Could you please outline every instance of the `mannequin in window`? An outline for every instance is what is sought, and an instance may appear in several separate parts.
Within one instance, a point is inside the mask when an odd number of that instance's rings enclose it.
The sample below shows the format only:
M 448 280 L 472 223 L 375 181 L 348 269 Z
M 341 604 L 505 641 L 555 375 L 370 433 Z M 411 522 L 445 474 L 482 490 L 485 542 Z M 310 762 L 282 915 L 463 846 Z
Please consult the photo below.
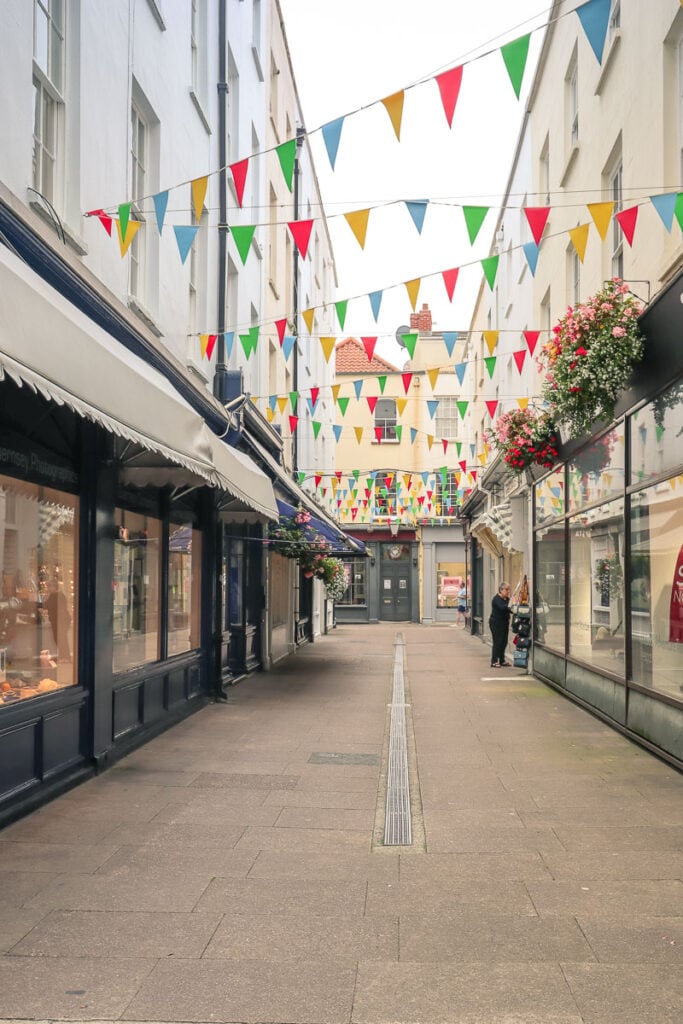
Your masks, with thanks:
M 49 591 L 45 605 L 52 632 L 57 648 L 59 662 L 68 662 L 72 661 L 69 638 L 69 632 L 71 621 L 66 597 L 61 588 L 61 584 L 57 581 L 51 581 Z

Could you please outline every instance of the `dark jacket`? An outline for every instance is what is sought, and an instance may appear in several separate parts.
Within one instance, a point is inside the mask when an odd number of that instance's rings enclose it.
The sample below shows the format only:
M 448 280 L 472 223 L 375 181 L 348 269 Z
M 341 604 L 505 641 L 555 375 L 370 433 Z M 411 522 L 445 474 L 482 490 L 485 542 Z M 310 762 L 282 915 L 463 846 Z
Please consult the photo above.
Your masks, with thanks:
M 511 613 L 509 606 L 509 598 L 503 598 L 498 592 L 492 599 L 491 612 L 489 623 L 492 628 L 497 627 L 507 630 Z

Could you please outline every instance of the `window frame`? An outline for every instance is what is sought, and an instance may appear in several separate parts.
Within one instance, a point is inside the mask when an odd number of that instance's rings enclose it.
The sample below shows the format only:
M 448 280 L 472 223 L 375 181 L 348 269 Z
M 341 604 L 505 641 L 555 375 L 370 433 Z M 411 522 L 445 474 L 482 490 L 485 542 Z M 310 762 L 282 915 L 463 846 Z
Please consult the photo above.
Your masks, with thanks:
M 378 398 L 373 415 L 373 429 L 382 428 L 382 434 L 381 443 L 390 443 L 394 442 L 398 443 L 398 437 L 396 432 L 396 428 L 398 424 L 398 413 L 396 400 L 385 396 Z M 393 413 L 381 414 L 384 409 L 388 409 L 390 402 L 393 407 Z M 372 442 L 376 444 L 380 443 L 375 436 Z
M 63 189 L 64 183 L 63 164 L 65 120 L 66 36 L 66 5 L 63 0 L 33 0 L 32 78 L 34 93 L 32 184 L 35 191 L 59 209 L 63 208 Z M 39 11 L 44 18 L 47 28 L 46 59 L 44 68 L 37 52 L 37 28 Z M 46 138 L 46 123 L 51 120 L 50 140 Z M 61 25 L 55 19 L 55 8 L 61 12 Z M 45 173 L 47 156 L 50 169 L 49 175 Z M 59 74 L 55 75 L 55 63 L 59 68 Z M 59 60 L 55 56 L 55 50 L 59 51 Z M 46 117 L 46 108 L 50 113 Z

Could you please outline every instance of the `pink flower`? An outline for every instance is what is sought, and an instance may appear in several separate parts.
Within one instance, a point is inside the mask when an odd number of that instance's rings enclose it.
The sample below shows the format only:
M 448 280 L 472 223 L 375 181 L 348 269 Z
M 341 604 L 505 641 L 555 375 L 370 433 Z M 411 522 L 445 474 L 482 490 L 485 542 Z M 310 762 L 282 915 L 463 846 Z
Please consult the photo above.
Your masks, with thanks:
M 612 336 L 617 338 L 626 336 L 626 330 L 622 327 L 617 326 L 613 328 L 612 332 Z

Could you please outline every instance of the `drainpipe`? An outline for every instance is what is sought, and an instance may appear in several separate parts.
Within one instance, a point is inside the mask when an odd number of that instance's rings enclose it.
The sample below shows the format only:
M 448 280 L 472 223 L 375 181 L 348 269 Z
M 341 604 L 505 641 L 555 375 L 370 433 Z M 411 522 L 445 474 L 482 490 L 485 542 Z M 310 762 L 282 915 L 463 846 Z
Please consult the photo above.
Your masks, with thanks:
M 299 335 L 298 324 L 299 302 L 299 256 L 295 245 L 293 249 L 293 314 L 294 328 L 296 337 L 293 352 L 293 390 L 298 393 L 298 345 Z M 304 134 L 304 127 L 298 126 L 296 130 L 296 146 L 293 176 L 293 188 L 294 220 L 299 220 L 299 186 L 300 164 L 300 152 L 303 144 Z M 298 469 L 298 452 L 296 430 L 292 432 L 292 468 L 295 475 Z
M 226 123 L 228 86 L 227 81 L 227 15 L 226 10 L 227 0 L 218 0 L 218 50 L 219 78 L 217 85 L 218 95 L 218 150 L 219 172 L 219 205 L 218 266 L 217 355 L 213 386 L 214 395 L 223 405 L 228 399 L 227 389 L 228 369 L 226 362 L 225 323 L 227 262 L 227 146 Z

